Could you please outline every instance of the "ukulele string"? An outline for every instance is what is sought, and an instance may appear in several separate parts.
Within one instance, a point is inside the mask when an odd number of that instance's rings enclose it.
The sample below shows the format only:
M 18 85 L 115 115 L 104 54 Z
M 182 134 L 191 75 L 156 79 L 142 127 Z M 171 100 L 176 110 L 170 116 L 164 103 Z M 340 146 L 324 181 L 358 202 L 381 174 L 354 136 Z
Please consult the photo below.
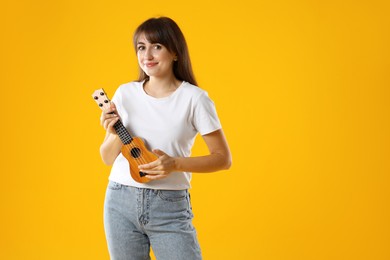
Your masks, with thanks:
M 131 136 L 127 137 L 133 139 L 131 142 L 130 140 L 124 140 L 125 142 L 123 143 L 127 143 L 127 141 L 129 141 L 128 146 L 129 147 L 130 147 L 128 151 L 134 160 L 136 161 L 137 165 L 145 164 L 149 162 L 143 157 L 143 153 L 141 149 L 136 145 L 135 145 L 133 140 L 134 140 Z M 125 128 L 122 122 L 119 123 L 126 129 Z
M 132 157 L 137 163 L 139 165 L 148 163 L 147 162 L 147 160 L 141 155 L 143 154 L 141 149 L 136 145 L 135 145 L 132 137 L 132 141 L 131 141 L 127 144 L 126 144 L 129 148 L 130 147 L 128 151 Z M 125 144 L 126 143 L 128 140 L 125 140 Z M 124 128 L 123 124 L 122 122 L 122 125 Z
M 137 163 L 139 165 L 149 163 L 143 157 L 141 154 L 143 154 L 142 153 L 138 147 L 131 143 L 128 145 L 132 148 L 129 149 L 129 153 L 133 156 L 132 157 Z M 135 151 L 134 153 L 132 152 L 133 150 Z M 135 156 L 132 155 L 134 154 Z
M 148 163 L 146 159 L 144 158 L 143 158 L 141 149 L 132 142 L 131 141 L 128 145 L 132 148 L 128 150 L 130 151 L 128 152 L 132 155 L 132 159 L 133 158 L 137 161 L 138 165 L 144 164 Z

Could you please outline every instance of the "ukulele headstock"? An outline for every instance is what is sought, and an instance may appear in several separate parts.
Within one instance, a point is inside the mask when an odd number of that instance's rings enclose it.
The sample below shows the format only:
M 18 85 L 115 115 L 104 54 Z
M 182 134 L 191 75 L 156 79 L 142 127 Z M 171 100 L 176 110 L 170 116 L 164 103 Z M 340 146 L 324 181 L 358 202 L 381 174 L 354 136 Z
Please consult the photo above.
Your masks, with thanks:
M 93 98 L 101 109 L 109 108 L 110 106 L 110 100 L 107 96 L 103 88 L 99 89 L 97 89 L 92 95 Z

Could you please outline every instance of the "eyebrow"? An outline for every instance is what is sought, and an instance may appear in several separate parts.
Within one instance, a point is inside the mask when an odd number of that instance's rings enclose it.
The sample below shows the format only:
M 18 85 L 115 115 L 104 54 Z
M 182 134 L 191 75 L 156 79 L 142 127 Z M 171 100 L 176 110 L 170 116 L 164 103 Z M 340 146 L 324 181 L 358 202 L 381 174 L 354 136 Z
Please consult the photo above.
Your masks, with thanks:
M 138 44 L 136 45 L 145 45 L 147 44 L 141 41 L 140 41 L 136 43 Z M 149 42 L 150 44 L 155 45 L 156 44 L 163 45 L 163 44 L 159 42 L 155 42 L 153 43 Z

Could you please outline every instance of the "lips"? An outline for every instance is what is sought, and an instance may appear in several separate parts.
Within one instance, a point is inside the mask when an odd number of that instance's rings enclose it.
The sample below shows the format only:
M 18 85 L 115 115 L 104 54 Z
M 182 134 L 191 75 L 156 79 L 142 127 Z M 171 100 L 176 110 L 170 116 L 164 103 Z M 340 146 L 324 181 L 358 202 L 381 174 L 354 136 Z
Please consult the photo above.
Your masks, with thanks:
M 145 66 L 149 68 L 152 67 L 156 66 L 158 63 L 156 62 L 148 62 L 150 63 L 145 63 Z

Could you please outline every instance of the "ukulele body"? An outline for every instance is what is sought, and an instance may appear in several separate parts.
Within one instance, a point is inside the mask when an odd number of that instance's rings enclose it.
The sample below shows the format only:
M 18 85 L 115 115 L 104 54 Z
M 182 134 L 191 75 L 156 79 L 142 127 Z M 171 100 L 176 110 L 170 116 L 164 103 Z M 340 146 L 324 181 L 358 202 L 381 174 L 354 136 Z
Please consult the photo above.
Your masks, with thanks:
M 122 154 L 127 160 L 129 164 L 130 169 L 130 173 L 133 179 L 138 182 L 143 183 L 149 182 L 151 180 L 145 177 L 146 174 L 139 170 L 138 166 L 140 165 L 149 163 L 159 158 L 156 155 L 148 150 L 145 145 L 141 138 L 137 137 L 133 137 L 132 141 L 128 144 L 123 144 L 121 150 Z

